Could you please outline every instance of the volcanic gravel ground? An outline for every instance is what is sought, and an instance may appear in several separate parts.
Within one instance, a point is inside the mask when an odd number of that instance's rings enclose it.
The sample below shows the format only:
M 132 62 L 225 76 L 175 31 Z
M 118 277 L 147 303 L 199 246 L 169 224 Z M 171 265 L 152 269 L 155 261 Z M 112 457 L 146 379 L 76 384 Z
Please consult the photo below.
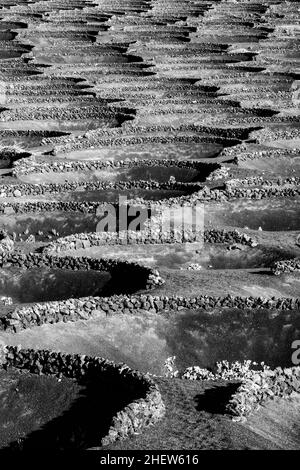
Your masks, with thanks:
M 188 206 L 206 186 L 204 228 L 243 231 L 257 243 L 241 253 L 242 263 L 233 262 L 232 245 L 200 250 L 198 245 L 184 242 L 171 253 L 170 243 L 153 248 L 149 245 L 103 246 L 70 250 L 72 256 L 83 255 L 121 257 L 155 265 L 167 283 L 156 290 L 157 295 L 252 295 L 256 297 L 297 297 L 299 290 L 299 273 L 293 272 L 275 278 L 270 269 L 270 261 L 299 257 L 299 155 L 300 139 L 299 116 L 299 6 L 297 1 L 252 0 L 207 1 L 191 0 L 76 0 L 34 1 L 0 0 L 0 215 L 0 225 L 15 241 L 15 248 L 26 252 L 40 250 L 60 237 L 96 230 L 96 205 L 102 202 L 113 202 L 122 190 L 136 201 L 147 200 L 159 205 L 162 199 L 170 205 L 184 201 Z M 248 428 L 232 423 L 223 416 L 199 409 L 196 415 L 194 399 L 200 385 L 160 379 L 159 383 L 167 408 L 166 418 L 156 427 L 114 448 L 203 448 L 282 448 L 281 437 L 287 431 L 285 406 L 263 410 L 269 417 L 264 427 L 257 417 Z M 298 447 L 292 434 L 285 439 L 286 448 Z M 190 263 L 206 265 L 197 272 L 188 270 Z M 269 440 L 266 436 L 273 425 L 276 429 Z M 223 191 L 225 199 L 215 197 L 218 191 Z

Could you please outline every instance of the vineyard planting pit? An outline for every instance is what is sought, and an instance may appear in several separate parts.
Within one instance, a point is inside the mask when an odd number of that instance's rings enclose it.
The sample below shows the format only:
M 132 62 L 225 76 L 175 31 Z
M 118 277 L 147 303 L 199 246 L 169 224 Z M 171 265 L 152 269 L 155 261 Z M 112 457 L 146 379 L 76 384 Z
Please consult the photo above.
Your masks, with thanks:
M 125 278 L 120 277 L 107 271 L 85 270 L 75 270 L 43 267 L 39 267 L 27 269 L 12 266 L 0 268 L 0 296 L 7 296 L 13 298 L 13 305 L 66 299 L 91 296 L 106 296 L 121 293 L 131 293 L 143 287 L 141 278 L 132 276 Z
M 300 201 L 297 199 L 283 199 L 279 198 L 271 201 L 253 201 L 249 200 L 245 201 L 235 201 L 230 204 L 230 209 L 227 204 L 219 204 L 214 207 L 208 206 L 205 215 L 207 224 L 211 223 L 215 220 L 228 226 L 235 226 L 241 228 L 247 228 L 257 230 L 260 228 L 264 231 L 295 231 L 300 230 Z

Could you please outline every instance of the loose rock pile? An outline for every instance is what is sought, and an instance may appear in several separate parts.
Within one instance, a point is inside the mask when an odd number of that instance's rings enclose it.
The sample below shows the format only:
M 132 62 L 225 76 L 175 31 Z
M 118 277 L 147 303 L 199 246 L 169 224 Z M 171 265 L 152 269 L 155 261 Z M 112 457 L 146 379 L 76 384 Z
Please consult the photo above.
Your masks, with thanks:
M 292 259 L 276 261 L 273 266 L 272 268 L 272 272 L 277 276 L 284 273 L 288 273 L 300 271 L 300 258 L 294 258 Z

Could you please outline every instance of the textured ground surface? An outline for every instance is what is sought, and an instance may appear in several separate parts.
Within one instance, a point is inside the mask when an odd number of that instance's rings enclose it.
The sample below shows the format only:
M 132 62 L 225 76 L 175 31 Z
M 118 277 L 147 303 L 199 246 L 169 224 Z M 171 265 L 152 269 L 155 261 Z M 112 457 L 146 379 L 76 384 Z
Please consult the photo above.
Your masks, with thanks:
M 178 449 L 191 450 L 224 449 L 249 450 L 268 449 L 272 450 L 287 449 L 299 449 L 299 400 L 287 404 L 283 399 L 283 403 L 269 404 L 262 408 L 245 424 L 234 423 L 228 417 L 224 416 L 224 406 L 233 389 L 223 383 L 215 383 L 211 385 L 202 385 L 198 383 L 174 379 L 169 380 L 160 378 L 159 383 L 167 408 L 166 419 L 145 433 L 126 441 L 113 445 L 111 449 L 147 449 L 174 450 Z
M 270 271 L 271 262 L 300 256 L 299 235 L 300 226 L 299 197 L 300 156 L 299 107 L 299 6 L 297 2 L 256 1 L 144 0 L 66 0 L 34 1 L 0 0 L 0 224 L 15 241 L 15 249 L 35 251 L 62 236 L 95 231 L 98 220 L 93 203 L 116 201 L 121 190 L 129 197 L 156 201 L 186 195 L 207 185 L 213 191 L 234 179 L 236 188 L 249 188 L 249 195 L 205 203 L 204 222 L 206 228 L 237 229 L 255 238 L 257 246 L 230 250 L 228 246 L 209 244 L 203 247 L 184 243 L 174 249 L 171 245 L 107 246 L 69 251 L 74 256 L 126 258 L 157 266 L 166 283 L 155 294 L 192 296 L 202 294 L 224 296 L 228 294 L 259 297 L 298 297 L 300 274 L 291 272 L 275 278 Z M 298 403 L 266 408 L 246 426 L 234 424 L 219 413 L 195 410 L 194 398 L 200 385 L 161 380 L 160 385 L 169 409 L 165 421 L 142 436 L 120 444 L 121 448 L 249 448 L 299 448 L 292 424 L 290 436 L 288 426 L 299 411 Z M 44 346 L 98 354 L 97 344 L 101 343 L 101 351 L 111 359 L 132 361 L 136 354 L 145 354 L 145 359 L 133 363 L 147 368 L 153 350 L 163 351 L 161 364 L 156 356 L 156 368 L 162 367 L 165 354 L 178 350 L 165 344 L 151 318 L 134 325 L 131 317 L 126 328 L 125 319 L 105 324 L 91 321 L 63 325 L 64 339 L 59 325 L 47 325 L 13 335 L 1 332 L 1 340 L 30 347 Z M 272 348 L 299 338 L 299 312 L 293 312 L 295 319 L 280 323 Z M 205 322 L 194 322 L 179 339 L 190 343 L 200 354 L 186 353 L 191 360 L 201 356 L 201 337 Z M 66 279 L 65 287 L 39 289 L 53 299 L 67 296 L 71 279 Z M 8 285 L 3 274 L 1 296 L 27 288 L 25 280 Z M 266 182 L 275 190 L 263 199 L 255 195 L 255 190 L 266 186 Z M 139 332 L 146 342 L 130 341 L 130 335 Z M 186 185 L 178 189 L 170 185 L 170 178 Z M 81 281 L 79 295 L 89 295 L 93 285 L 86 291 Z M 37 183 L 41 189 L 37 196 L 29 193 Z M 200 265 L 199 271 L 186 270 L 193 263 Z M 212 173 L 219 166 L 218 179 Z M 57 183 L 55 191 L 48 183 Z M 25 296 L 22 303 L 33 301 Z M 178 325 L 171 322 L 170 331 Z M 99 190 L 98 183 L 107 185 Z
M 10 446 L 15 449 L 22 448 L 22 443 L 30 433 L 41 429 L 50 421 L 56 419 L 68 411 L 81 395 L 81 387 L 74 381 L 67 379 L 58 380 L 57 378 L 45 377 L 41 377 L 28 373 L 22 373 L 18 371 L 0 372 L 1 380 L 0 396 L 1 404 L 0 427 L 0 447 L 3 448 Z

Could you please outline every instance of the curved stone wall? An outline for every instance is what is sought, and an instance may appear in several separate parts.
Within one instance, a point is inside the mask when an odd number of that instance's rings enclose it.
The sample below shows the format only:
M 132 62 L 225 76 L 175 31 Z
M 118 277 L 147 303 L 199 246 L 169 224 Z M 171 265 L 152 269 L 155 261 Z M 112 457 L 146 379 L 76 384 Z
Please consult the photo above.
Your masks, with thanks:
M 7 254 L 13 251 L 14 249 L 14 242 L 7 236 L 0 234 L 0 256 Z
M 28 306 L 15 310 L 4 317 L 0 317 L 0 330 L 8 330 L 14 332 L 46 323 L 69 322 L 73 322 L 82 319 L 86 320 L 91 318 L 104 317 L 108 315 L 144 313 L 143 312 L 161 313 L 165 310 L 175 312 L 184 308 L 189 309 L 201 309 L 210 310 L 217 307 L 245 309 L 247 308 L 264 309 L 300 310 L 300 299 L 288 298 L 238 297 L 234 297 L 229 295 L 222 297 L 217 297 L 202 295 L 193 298 L 180 296 L 155 296 L 148 294 L 142 295 L 117 295 L 109 297 L 89 297 L 77 299 L 70 299 L 63 301 L 57 301 L 41 303 L 37 303 L 32 306 Z
M 300 194 L 300 188 L 299 181 L 295 180 L 288 180 L 279 184 L 268 180 L 262 184 L 260 182 L 257 186 L 252 186 L 253 182 L 246 183 L 243 179 L 240 186 L 236 186 L 236 183 L 224 185 L 224 189 L 212 189 L 199 183 L 194 183 L 172 182 L 162 183 L 147 181 L 136 181 L 112 183 L 108 183 L 99 181 L 95 182 L 91 182 L 87 181 L 83 182 L 49 183 L 50 184 L 42 183 L 37 184 L 21 183 L 12 185 L 4 184 L 0 185 L 0 197 L 9 197 L 34 196 L 50 194 L 59 194 L 74 191 L 78 189 L 87 190 L 97 190 L 116 189 L 120 190 L 139 189 L 179 190 L 187 192 L 189 194 L 176 197 L 172 197 L 155 201 L 151 201 L 151 206 L 168 206 L 194 204 L 198 202 L 213 201 L 225 201 L 238 198 L 255 199 L 262 199 L 272 197 L 294 197 Z M 82 210 L 84 205 L 98 207 L 100 204 L 96 202 L 89 203 L 83 202 L 71 202 L 55 201 L 51 203 L 42 201 L 37 201 L 32 203 L 26 202 L 21 202 L 0 203 L 0 212 L 5 212 L 6 207 L 12 207 L 16 212 L 21 210 L 24 212 L 31 210 L 39 211 L 42 210 Z M 149 205 L 149 201 L 142 198 L 139 198 L 128 201 L 133 204 L 136 203 Z
M 114 245 L 121 245 L 125 242 L 131 244 L 144 244 L 183 243 L 183 235 L 181 230 L 175 230 L 171 232 L 163 232 L 159 231 L 155 233 L 151 224 L 152 230 L 109 232 L 96 232 L 76 234 L 60 238 L 46 246 L 43 250 L 44 253 L 52 253 L 70 250 L 85 249 L 93 246 Z M 254 247 L 258 244 L 253 238 L 246 234 L 241 233 L 237 230 L 229 231 L 213 229 L 203 231 L 196 231 L 192 230 L 184 230 L 184 243 L 190 243 L 199 241 L 207 243 L 238 243 Z
M 122 286 L 122 278 L 126 280 L 128 286 L 128 279 L 138 289 L 150 289 L 164 283 L 157 270 L 144 266 L 138 263 L 111 259 L 101 259 L 86 257 L 71 257 L 73 256 L 58 257 L 47 254 L 27 253 L 12 252 L 10 253 L 0 254 L 0 267 L 10 266 L 10 265 L 22 267 L 27 269 L 39 267 L 44 267 L 75 270 L 87 270 L 91 269 L 101 271 L 109 271 L 114 277 L 118 279 Z
M 0 365 L 5 368 L 10 367 L 25 369 L 33 373 L 68 377 L 84 382 L 85 381 L 108 380 L 111 386 L 118 387 L 122 384 L 127 392 L 129 404 L 113 417 L 107 435 L 102 438 L 98 445 L 106 445 L 140 431 L 144 428 L 154 424 L 165 415 L 165 407 L 161 395 L 157 386 L 149 376 L 133 370 L 124 364 L 117 364 L 99 357 L 93 357 L 75 354 L 66 354 L 45 350 L 23 349 L 17 346 L 3 346 L 0 351 Z
M 272 271 L 275 275 L 279 275 L 285 273 L 299 272 L 300 270 L 300 259 L 298 256 L 298 258 L 276 261 L 272 267 Z

